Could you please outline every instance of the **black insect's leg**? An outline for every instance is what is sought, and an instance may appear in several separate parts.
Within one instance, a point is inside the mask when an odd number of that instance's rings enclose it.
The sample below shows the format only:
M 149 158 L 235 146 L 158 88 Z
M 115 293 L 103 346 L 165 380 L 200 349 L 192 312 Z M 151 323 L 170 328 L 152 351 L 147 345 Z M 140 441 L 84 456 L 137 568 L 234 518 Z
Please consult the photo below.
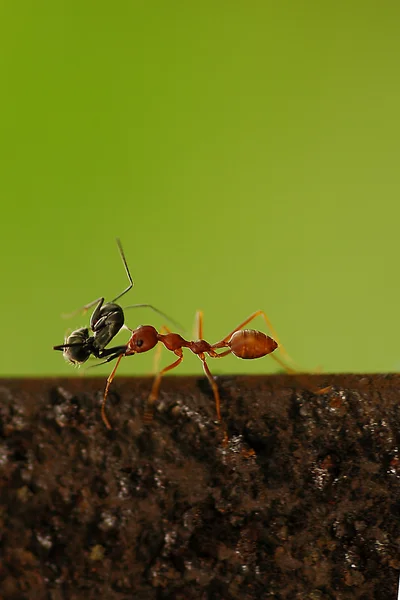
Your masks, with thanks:
M 134 284 L 129 270 L 124 252 L 120 241 L 117 237 L 117 243 L 122 261 L 129 281 L 129 284 L 127 288 L 116 297 L 112 300 L 113 303 L 123 296 L 132 288 Z

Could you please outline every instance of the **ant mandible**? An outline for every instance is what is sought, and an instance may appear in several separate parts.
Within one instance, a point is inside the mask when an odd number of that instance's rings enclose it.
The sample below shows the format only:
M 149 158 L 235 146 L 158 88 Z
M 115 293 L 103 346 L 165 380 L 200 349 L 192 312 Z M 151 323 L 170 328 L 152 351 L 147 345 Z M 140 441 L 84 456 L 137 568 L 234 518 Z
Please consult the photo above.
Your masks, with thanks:
M 262 316 L 271 333 L 277 338 L 274 330 L 267 316 L 263 310 L 257 310 L 219 342 L 212 344 L 203 339 L 203 313 L 199 310 L 196 315 L 198 339 L 194 341 L 185 340 L 180 334 L 174 333 L 164 326 L 167 333 L 160 333 L 151 325 L 142 325 L 133 330 L 131 337 L 125 347 L 117 349 L 114 354 L 110 355 L 104 363 L 117 359 L 117 363 L 107 380 L 101 409 L 102 419 L 108 429 L 112 429 L 105 412 L 105 406 L 110 386 L 113 380 L 122 357 L 146 352 L 154 348 L 159 342 L 176 355 L 177 359 L 171 364 L 162 369 L 155 377 L 148 400 L 145 415 L 145 421 L 150 422 L 153 417 L 154 404 L 157 399 L 162 376 L 179 365 L 183 359 L 183 348 L 187 348 L 201 360 L 203 368 L 212 388 L 216 406 L 217 418 L 222 423 L 220 408 L 220 396 L 217 384 L 209 369 L 206 359 L 206 355 L 212 358 L 221 358 L 231 353 L 242 359 L 254 359 L 263 357 L 274 352 L 278 347 L 278 341 L 260 331 L 243 328 L 258 316 Z M 286 371 L 293 373 L 295 372 L 278 357 L 272 356 Z M 219 353 L 215 350 L 227 348 Z M 280 346 L 281 350 L 286 354 L 285 350 Z
M 91 355 L 99 359 L 125 351 L 126 345 L 115 346 L 109 349 L 105 348 L 124 326 L 124 309 L 116 302 L 132 289 L 134 285 L 120 240 L 116 239 L 119 251 L 129 282 L 128 287 L 119 294 L 110 302 L 104 304 L 105 298 L 101 297 L 87 304 L 68 316 L 73 316 L 81 312 L 85 313 L 92 306 L 97 305 L 90 319 L 90 326 L 93 336 L 90 335 L 88 328 L 80 328 L 69 334 L 64 343 L 53 347 L 54 350 L 62 351 L 65 360 L 75 365 L 80 365 L 86 362 Z M 180 325 L 161 311 L 149 304 L 136 304 L 125 307 L 125 310 L 132 308 L 150 308 L 180 328 Z

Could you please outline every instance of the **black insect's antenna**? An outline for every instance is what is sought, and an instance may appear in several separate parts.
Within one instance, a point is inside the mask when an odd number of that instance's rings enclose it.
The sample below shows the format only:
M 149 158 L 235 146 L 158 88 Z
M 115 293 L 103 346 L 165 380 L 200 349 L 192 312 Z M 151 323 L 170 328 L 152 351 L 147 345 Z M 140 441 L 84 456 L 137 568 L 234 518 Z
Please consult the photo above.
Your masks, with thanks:
M 124 265 L 125 269 L 129 282 L 129 284 L 127 288 L 121 293 L 114 298 L 111 302 L 113 303 L 115 302 L 127 293 L 134 285 L 129 269 L 127 262 L 121 242 L 119 238 L 116 238 L 116 240 L 119 250 L 122 261 Z

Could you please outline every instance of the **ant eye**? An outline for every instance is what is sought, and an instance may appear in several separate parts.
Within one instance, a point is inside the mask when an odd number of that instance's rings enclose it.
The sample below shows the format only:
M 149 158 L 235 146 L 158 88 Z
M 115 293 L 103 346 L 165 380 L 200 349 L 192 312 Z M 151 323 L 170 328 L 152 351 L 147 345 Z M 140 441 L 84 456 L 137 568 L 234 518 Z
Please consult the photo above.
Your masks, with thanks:
M 141 347 L 143 345 L 143 341 L 142 339 L 138 339 L 136 343 L 137 347 Z

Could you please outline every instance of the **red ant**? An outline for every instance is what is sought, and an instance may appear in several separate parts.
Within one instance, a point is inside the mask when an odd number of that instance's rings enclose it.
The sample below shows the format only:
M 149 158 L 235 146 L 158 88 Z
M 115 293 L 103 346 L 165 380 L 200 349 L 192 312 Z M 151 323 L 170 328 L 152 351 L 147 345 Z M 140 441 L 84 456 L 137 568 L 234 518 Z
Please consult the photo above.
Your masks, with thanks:
M 203 339 L 203 314 L 199 310 L 196 315 L 198 337 L 197 341 L 187 341 L 180 335 L 172 332 L 164 326 L 165 334 L 158 332 L 153 326 L 147 325 L 138 327 L 134 330 L 126 346 L 119 349 L 104 362 L 109 362 L 117 358 L 117 362 L 107 381 L 101 408 L 102 418 L 108 430 L 112 428 L 105 413 L 105 404 L 110 386 L 122 357 L 146 352 L 152 349 L 160 342 L 178 357 L 175 361 L 161 370 L 155 377 L 149 397 L 145 413 L 145 421 L 150 422 L 153 416 L 153 407 L 157 399 L 162 376 L 179 365 L 183 359 L 183 348 L 187 348 L 202 361 L 203 369 L 209 381 L 213 391 L 216 406 L 217 418 L 222 424 L 219 390 L 206 362 L 206 354 L 212 358 L 221 358 L 231 353 L 242 359 L 254 359 L 263 357 L 274 352 L 278 347 L 278 342 L 261 331 L 243 328 L 258 316 L 262 316 L 273 335 L 278 339 L 265 312 L 260 310 L 251 315 L 230 333 L 217 343 L 211 344 Z M 273 358 L 287 371 L 292 373 L 296 372 L 274 355 Z M 219 353 L 215 350 L 228 348 L 224 351 Z M 286 353 L 283 347 L 279 344 L 281 352 Z

